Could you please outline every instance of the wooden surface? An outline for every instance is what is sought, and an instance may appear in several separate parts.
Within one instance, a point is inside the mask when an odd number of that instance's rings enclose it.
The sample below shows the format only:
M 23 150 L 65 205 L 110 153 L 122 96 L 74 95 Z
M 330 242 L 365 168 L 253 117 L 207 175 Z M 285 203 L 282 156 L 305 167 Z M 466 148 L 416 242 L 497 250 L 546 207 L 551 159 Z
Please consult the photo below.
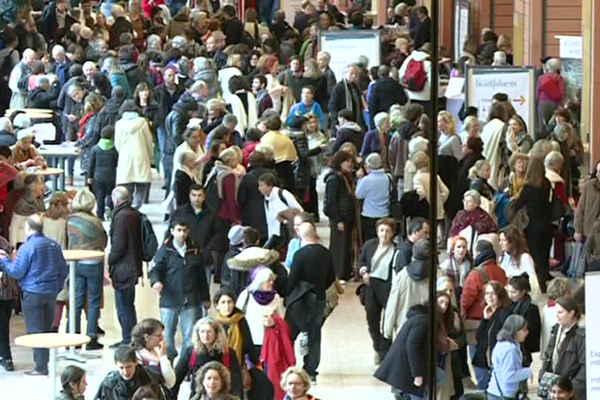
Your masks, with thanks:
M 27 108 L 23 109 L 16 109 L 18 110 L 8 109 L 6 111 L 6 115 L 9 116 L 13 113 L 18 111 L 22 111 L 29 115 L 30 114 L 52 114 L 54 110 L 50 109 L 30 108 Z
M 61 175 L 64 171 L 65 170 L 58 168 L 48 168 L 44 169 L 41 169 L 34 172 L 33 172 L 35 175 L 44 176 Z
M 89 336 L 81 334 L 59 333 L 41 333 L 39 334 L 33 334 L 21 336 L 15 339 L 15 344 L 25 347 L 34 348 L 54 348 L 74 346 L 81 345 L 89 343 L 91 339 Z
M 104 252 L 100 251 L 90 250 L 63 250 L 63 255 L 66 261 L 80 261 L 87 260 L 100 259 L 104 257 Z

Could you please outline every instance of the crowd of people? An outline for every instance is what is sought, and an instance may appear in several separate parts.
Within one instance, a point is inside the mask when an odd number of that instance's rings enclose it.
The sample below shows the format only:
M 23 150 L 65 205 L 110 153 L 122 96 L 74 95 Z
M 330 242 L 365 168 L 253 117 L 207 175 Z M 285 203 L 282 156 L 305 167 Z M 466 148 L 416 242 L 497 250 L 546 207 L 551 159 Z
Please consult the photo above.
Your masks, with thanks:
M 561 399 L 585 399 L 585 341 L 582 288 L 549 273 L 554 266 L 576 278 L 599 265 L 600 164 L 586 177 L 576 95 L 568 95 L 558 58 L 546 59 L 536 87 L 537 123 L 529 128 L 504 92 L 495 93 L 487 116 L 465 105 L 458 115 L 432 109 L 430 93 L 432 66 L 431 23 L 427 8 L 400 4 L 387 10 L 387 25 L 381 26 L 381 65 L 374 66 L 362 55 L 338 77 L 330 67 L 331 55 L 319 49 L 318 32 L 373 29 L 374 20 L 364 12 L 368 2 L 356 2 L 344 14 L 324 0 L 303 2 L 291 27 L 284 12 L 263 2 L 188 1 L 130 0 L 125 7 L 118 1 L 54 0 L 13 4 L 2 10 L 5 26 L 0 33 L 0 115 L 0 154 L 0 199 L 2 214 L 0 249 L 0 366 L 14 371 L 9 338 L 12 310 L 23 313 L 28 333 L 58 332 L 65 306 L 76 307 L 76 332 L 82 332 L 80 313 L 86 311 L 88 351 L 103 349 L 100 321 L 105 277 L 111 281 L 122 339 L 112 345 L 116 370 L 106 375 L 94 398 L 104 400 L 177 398 L 181 385 L 189 379 L 192 399 L 312 399 L 308 392 L 317 382 L 322 328 L 350 281 L 356 282 L 374 352 L 375 377 L 389 384 L 397 398 L 421 399 L 433 390 L 443 399 L 458 399 L 475 389 L 494 399 L 513 399 L 528 391 L 533 355 L 540 352 L 539 397 Z M 50 194 L 39 172 L 47 167 L 28 108 L 54 110 L 53 124 L 60 142 L 78 149 L 84 188 Z M 485 28 L 480 41 L 468 39 L 458 60 L 439 62 L 442 74 L 461 77 L 467 65 L 511 65 L 511 39 Z M 150 262 L 149 283 L 159 298 L 160 318 L 138 321 L 135 296 L 145 262 Z M 164 177 L 161 211 L 169 229 L 156 235 L 141 210 L 148 203 L 154 168 Z M 428 303 L 436 302 L 438 369 L 436 382 L 426 381 Z M 87 386 L 85 370 L 71 365 L 63 371 L 61 400 L 82 399 Z M 107 272 L 104 260 L 77 262 L 75 282 L 65 282 L 69 270 L 61 249 L 106 250 Z M 48 350 L 35 348 L 32 375 L 48 375 Z M 330 247 L 325 247 L 316 226 L 324 213 L 328 221 Z M 74 185 L 76 158 L 67 160 L 67 185 Z M 68 284 L 76 284 L 76 305 L 68 304 Z M 431 170 L 430 147 L 436 148 L 438 170 Z M 429 280 L 436 279 L 437 297 L 429 298 Z M 432 254 L 430 241 L 436 241 L 446 254 Z M 429 221 L 429 204 L 435 197 L 434 224 Z M 184 342 L 179 348 L 175 339 L 178 325 Z M 316 186 L 321 179 L 326 189 L 321 199 Z M 431 193 L 430 180 L 437 180 L 437 193 Z M 432 123 L 439 135 L 432 143 Z M 433 271 L 432 258 L 443 262 Z

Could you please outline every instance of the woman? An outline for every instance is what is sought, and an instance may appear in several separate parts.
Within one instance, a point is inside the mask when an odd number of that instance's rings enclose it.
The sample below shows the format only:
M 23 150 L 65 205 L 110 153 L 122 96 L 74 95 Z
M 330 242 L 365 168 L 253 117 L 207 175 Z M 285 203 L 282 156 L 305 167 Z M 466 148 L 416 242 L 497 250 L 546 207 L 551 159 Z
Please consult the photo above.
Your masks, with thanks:
M 444 382 L 437 385 L 437 398 L 443 399 L 456 398 L 460 398 L 464 392 L 462 381 L 462 372 L 460 366 L 460 353 L 457 351 L 461 348 L 466 348 L 467 341 L 465 332 L 458 312 L 452 305 L 453 292 L 451 295 L 445 291 L 437 291 L 437 300 L 439 313 L 438 328 L 438 372 L 443 370 Z
M 110 39 L 110 27 L 107 22 L 106 17 L 103 13 L 96 13 L 96 22 L 94 28 L 94 36 L 103 40 L 108 43 Z
M 330 233 L 330 247 L 333 257 L 336 275 L 342 282 L 350 279 L 358 248 L 360 244 L 360 235 L 358 203 L 355 196 L 355 184 L 352 176 L 354 157 L 350 154 L 341 150 L 333 155 L 331 162 L 331 172 L 326 175 L 324 179 L 326 187 L 323 211 L 329 217 Z
M 566 377 L 572 381 L 575 393 L 577 398 L 582 399 L 586 399 L 586 365 L 585 330 L 577 325 L 582 314 L 575 300 L 569 297 L 562 297 L 556 300 L 556 309 L 557 323 L 552 329 L 551 335 L 542 358 L 542 367 L 539 374 L 541 383 L 543 381 L 546 374 L 555 374 Z
M 529 155 L 518 152 L 513 154 L 509 160 L 509 166 L 511 171 L 508 177 L 506 177 L 500 185 L 498 191 L 506 194 L 509 199 L 514 199 L 518 198 L 524 185 L 527 168 L 529 161 Z
M 128 17 L 133 27 L 134 35 L 133 43 L 141 52 L 143 48 L 144 50 L 146 34 L 150 27 L 150 23 L 142 12 L 140 0 L 130 0 L 128 9 L 129 9 Z
M 457 134 L 456 129 L 456 123 L 451 113 L 447 111 L 439 111 L 437 122 L 438 130 L 440 135 L 438 141 L 438 154 L 443 155 L 452 156 L 459 162 L 462 158 L 462 147 L 460 138 Z
M 201 127 L 199 125 L 186 128 L 182 136 L 184 141 L 176 148 L 173 160 L 179 160 L 180 153 L 187 151 L 192 152 L 195 156 L 195 160 L 194 165 L 191 169 L 192 174 L 197 182 L 203 182 L 203 163 L 202 161 L 205 156 L 205 145 L 207 136 Z M 174 180 L 176 171 L 179 169 L 179 161 L 174 161 L 173 170 L 173 176 L 172 180 Z
M 192 397 L 192 400 L 239 400 L 240 397 L 229 394 L 235 388 L 232 388 L 232 377 L 226 366 L 216 361 L 210 361 L 200 369 L 194 379 L 198 391 L 195 396 Z
M 526 206 L 527 214 L 529 218 L 529 222 L 525 232 L 529 248 L 535 264 L 536 273 L 542 293 L 546 293 L 546 281 L 550 279 L 549 268 L 549 258 L 552 241 L 552 225 L 549 217 L 551 214 L 551 197 L 552 193 L 551 184 L 545 176 L 545 169 L 542 160 L 533 156 L 529 162 L 526 174 L 524 186 L 518 198 L 515 203 L 515 211 L 518 211 L 521 207 Z
M 529 134 L 525 123 L 523 119 L 519 115 L 515 114 L 509 119 L 508 124 L 507 144 L 511 152 L 516 153 L 528 154 L 534 144 L 533 139 Z
M 43 179 L 37 175 L 29 174 L 24 177 L 23 182 L 24 188 L 24 193 L 14 204 L 11 211 L 5 215 L 10 218 L 8 233 L 9 233 L 9 243 L 16 247 L 27 239 L 24 228 L 26 219 L 33 214 L 42 213 L 45 211 L 44 195 L 46 189 Z M 8 197 L 5 203 L 9 202 Z M 20 195 L 17 191 L 16 196 Z M 6 211 L 6 203 L 5 208 Z
M 46 163 L 43 157 L 39 155 L 38 151 L 33 144 L 34 138 L 34 131 L 30 129 L 23 129 L 18 132 L 17 136 L 18 140 L 12 151 L 13 162 L 16 167 L 22 170 L 24 170 L 30 167 L 44 168 L 46 167 Z
M 492 366 L 492 360 L 489 355 L 492 353 L 497 341 L 497 335 L 503 326 L 506 320 L 511 313 L 510 306 L 510 301 L 507 293 L 503 286 L 497 281 L 490 281 L 484 287 L 484 299 L 485 305 L 482 319 L 476 334 L 477 343 L 472 362 L 477 376 L 477 389 L 482 390 L 486 389 L 490 380 L 490 369 Z
M 523 354 L 523 366 L 528 367 L 532 365 L 532 354 L 540 351 L 541 319 L 539 309 L 530 296 L 531 288 L 528 274 L 525 273 L 521 275 L 510 277 L 508 283 L 507 292 L 512 302 L 511 309 L 512 313 L 523 316 L 527 322 L 529 334 L 527 338 L 521 347 Z
M 277 76 L 279 73 L 279 62 L 276 56 L 267 54 L 263 54 L 259 59 L 257 65 L 261 74 L 265 76 L 267 80 L 267 90 L 272 99 L 274 111 L 281 112 L 282 106 L 282 98 L 288 88 L 279 83 Z
M 305 204 L 305 210 L 313 214 L 315 218 L 315 222 L 319 222 L 320 218 L 319 215 L 318 204 L 317 179 L 320 176 L 324 166 L 324 153 L 328 148 L 327 138 L 319 125 L 319 121 L 317 117 L 313 115 L 307 115 L 308 120 L 306 125 L 307 131 L 308 147 L 309 151 L 308 154 L 310 166 L 310 174 L 308 200 Z
M 491 173 L 491 168 L 489 163 L 485 160 L 478 160 L 475 164 L 469 171 L 470 187 L 471 190 L 475 190 L 482 196 L 491 201 L 496 190 L 488 183 Z
M 56 400 L 84 400 L 84 396 L 87 386 L 86 375 L 86 371 L 81 368 L 74 365 L 68 365 L 63 371 L 60 376 L 62 389 L 60 393 L 56 398 Z
M 312 57 L 304 62 L 304 71 L 300 81 L 302 87 L 307 86 L 314 88 L 314 101 L 320 105 L 324 114 L 328 113 L 328 101 L 329 95 L 327 92 L 327 81 L 324 77 L 322 72 L 318 65 L 317 61 Z
M 201 182 L 197 180 L 193 172 L 193 170 L 196 165 L 197 157 L 192 151 L 184 151 L 179 154 L 178 163 L 179 165 L 175 173 L 171 190 L 173 199 L 176 207 L 177 208 L 189 202 L 190 189 L 192 185 Z M 167 202 L 170 201 L 168 197 Z
M 466 144 L 468 139 L 472 137 L 479 138 L 480 136 L 480 125 L 477 116 L 469 115 L 464 120 L 462 127 L 462 131 L 460 134 L 461 143 L 464 145 Z
M 468 274 L 473 266 L 473 259 L 468 250 L 468 243 L 467 239 L 461 236 L 456 236 L 451 239 L 451 242 L 449 252 L 449 256 L 445 261 L 440 264 L 440 270 L 452 280 L 456 288 L 456 304 L 460 304 L 460 299 L 462 292 L 462 288 Z
M 571 297 L 573 292 L 572 284 L 572 280 L 568 278 L 555 278 L 549 283 L 547 291 L 548 299 L 542 310 L 541 317 L 542 322 L 541 341 L 541 346 L 542 352 L 546 347 L 551 335 L 551 331 L 553 327 L 557 322 L 556 311 L 556 299 L 563 297 Z
M 549 133 L 546 126 L 553 114 L 555 110 L 563 104 L 566 91 L 566 84 L 564 78 L 560 75 L 561 63 L 558 58 L 552 58 L 545 62 L 544 69 L 545 73 L 538 78 L 536 89 L 536 95 L 539 127 L 543 136 L 534 138 L 536 140 L 547 137 Z
M 468 190 L 463 197 L 463 210 L 459 211 L 453 220 L 448 236 L 453 237 L 459 235 L 465 229 L 470 226 L 473 228 L 475 234 L 479 235 L 492 233 L 496 233 L 498 229 L 497 225 L 488 213 L 481 208 L 481 197 L 478 191 L 474 190 Z M 472 245 L 472 238 L 466 238 Z
M 207 364 L 214 361 L 224 364 L 231 374 L 232 378 L 232 383 L 230 393 L 241 397 L 243 393 L 240 365 L 240 361 L 238 361 L 235 350 L 229 347 L 227 336 L 221 324 L 212 317 L 204 317 L 195 324 L 192 340 L 192 346 L 188 346 L 182 351 L 175 368 L 176 380 L 176 384 L 172 389 L 172 393 L 176 398 L 181 384 L 189 373 L 193 377 L 197 377 L 201 375 L 198 371 Z M 192 377 L 191 391 L 191 399 L 195 395 L 197 390 L 201 391 L 202 385 L 197 386 L 198 381 Z
M 469 188 L 470 183 L 469 178 L 469 171 L 475 164 L 477 162 L 484 159 L 482 154 L 483 150 L 483 141 L 478 137 L 470 137 L 466 139 L 463 157 L 459 163 L 457 176 L 458 187 L 458 191 L 462 193 L 466 192 Z
M 523 359 L 520 349 L 528 336 L 529 332 L 529 325 L 527 320 L 521 315 L 512 315 L 507 318 L 497 336 L 497 343 L 491 354 L 491 359 L 494 366 L 487 393 L 487 398 L 491 400 L 516 398 L 519 393 L 519 386 L 521 382 L 526 381 L 533 376 L 533 371 L 527 366 L 523 368 Z
M 508 278 L 525 274 L 528 275 L 533 298 L 537 301 L 541 299 L 541 291 L 535 270 L 533 258 L 528 254 L 528 250 L 526 240 L 522 232 L 513 226 L 509 226 L 500 233 L 500 243 L 503 252 L 500 258 L 500 265 L 504 270 Z
M 246 132 L 247 129 L 256 125 L 258 117 L 257 101 L 249 85 L 244 77 L 240 75 L 234 75 L 229 80 L 227 89 L 224 93 L 224 98 L 230 106 L 233 114 L 238 118 L 238 122 L 235 128 L 235 130 L 242 133 Z
M 0 365 L 5 371 L 9 372 L 14 371 L 10 341 L 10 322 L 13 308 L 19 298 L 19 288 L 16 280 L 5 273 L 0 278 Z M 10 254 L 11 247 L 6 239 L 0 236 L 0 248 Z
M 172 361 L 167 357 L 166 346 L 163 335 L 164 327 L 163 323 L 153 318 L 147 318 L 140 322 L 133 328 L 132 335 L 132 345 L 136 350 L 137 359 L 143 365 L 162 378 L 164 385 L 169 389 L 173 388 L 176 382 L 176 377 L 172 365 Z
M 392 268 L 397 250 L 393 240 L 396 224 L 394 219 L 388 218 L 382 218 L 376 222 L 377 237 L 369 240 L 362 247 L 359 260 L 360 266 L 359 272 L 366 286 L 365 291 L 365 306 L 368 328 L 375 354 L 376 365 L 385 358 L 391 344 L 390 340 L 383 337 L 381 330 L 381 320 L 382 310 L 386 307 L 390 291 L 393 272 Z
M 413 156 L 411 160 L 415 166 L 416 172 L 413 178 L 413 187 L 419 196 L 419 200 L 425 200 L 430 203 L 432 194 L 430 192 L 430 173 L 429 169 L 430 163 L 429 157 L 426 153 L 419 151 Z M 443 221 L 445 214 L 444 203 L 448 200 L 450 193 L 448 188 L 436 173 L 437 183 L 437 204 L 436 217 L 438 221 Z M 437 234 L 438 238 L 443 238 L 442 225 L 439 223 Z
M 152 135 L 154 147 L 154 165 L 158 167 L 160 160 L 160 151 L 158 143 L 157 128 L 163 122 L 159 120 L 159 109 L 158 104 L 154 98 L 149 85 L 145 82 L 141 82 L 136 86 L 134 93 L 134 101 L 141 111 L 143 116 L 146 118 L 149 123 Z M 145 203 L 148 203 L 147 198 L 146 199 Z M 177 169 L 173 168 L 173 172 Z M 149 190 L 147 196 L 148 198 Z
M 224 99 L 226 99 L 228 94 L 231 94 L 235 92 L 230 91 L 229 84 L 230 79 L 235 76 L 242 76 L 242 56 L 239 54 L 230 54 L 227 58 L 227 66 L 223 68 L 218 71 L 218 79 L 221 87 L 221 91 L 223 95 Z
M 258 268 L 249 286 L 241 292 L 236 302 L 236 307 L 245 313 L 254 345 L 259 349 L 262 347 L 266 328 L 274 325 L 272 314 L 276 314 L 283 319 L 285 312 L 283 304 L 283 300 L 274 289 L 275 275 L 269 268 Z
M 228 104 L 219 99 L 215 98 L 206 102 L 207 114 L 206 121 L 202 121 L 202 127 L 204 131 L 208 133 L 207 144 L 205 144 L 209 147 L 211 142 L 214 130 L 222 124 L 224 116 L 227 114 L 227 105 Z
M 97 339 L 101 302 L 103 294 L 104 260 L 98 260 L 78 261 L 76 272 L 76 332 L 80 332 L 80 314 L 86 303 L 86 297 L 89 304 L 86 318 L 87 322 L 86 334 L 91 337 L 91 342 L 86 345 L 86 350 L 94 350 L 101 349 L 102 345 L 98 343 Z M 108 239 L 101 220 L 94 215 L 95 199 L 93 194 L 89 190 L 85 189 L 78 192 L 71 205 L 72 211 L 67 220 L 67 230 L 70 250 L 88 250 L 105 251 Z
M 117 170 L 117 177 L 116 184 L 127 188 L 133 197 L 132 206 L 137 209 L 141 207 L 144 201 L 152 179 L 151 167 L 153 155 L 153 140 L 149 123 L 141 114 L 139 109 L 133 100 L 126 100 L 120 108 L 120 118 L 115 125 L 115 147 L 119 154 Z
M 255 49 L 250 51 L 246 61 L 246 67 L 244 72 L 244 76 L 247 76 L 250 80 L 260 74 L 258 66 L 258 61 L 262 54 L 261 50 Z
M 311 384 L 310 378 L 304 369 L 297 367 L 290 367 L 282 374 L 281 381 L 281 388 L 286 392 L 284 400 L 319 400 L 307 392 L 310 390 Z
M 495 188 L 503 177 L 503 162 L 502 145 L 504 133 L 504 128 L 507 120 L 505 107 L 499 103 L 494 103 L 491 107 L 488 116 L 487 122 L 484 127 L 482 133 L 481 138 L 484 144 L 484 148 L 483 155 L 490 164 L 491 170 L 490 184 Z
M 104 103 L 99 94 L 91 93 L 86 96 L 84 104 L 84 116 L 79 121 L 79 130 L 77 140 L 75 144 L 80 147 L 81 167 L 82 171 L 87 171 L 89 167 L 89 156 L 91 148 L 100 141 L 99 132 L 96 128 L 97 124 L 98 114 L 103 107 Z
M 581 192 L 581 196 L 579 200 L 575 214 L 574 223 L 575 232 L 574 237 L 576 241 L 581 241 L 592 233 L 594 224 L 600 214 L 600 162 L 597 162 L 593 170 L 594 176 L 585 183 Z

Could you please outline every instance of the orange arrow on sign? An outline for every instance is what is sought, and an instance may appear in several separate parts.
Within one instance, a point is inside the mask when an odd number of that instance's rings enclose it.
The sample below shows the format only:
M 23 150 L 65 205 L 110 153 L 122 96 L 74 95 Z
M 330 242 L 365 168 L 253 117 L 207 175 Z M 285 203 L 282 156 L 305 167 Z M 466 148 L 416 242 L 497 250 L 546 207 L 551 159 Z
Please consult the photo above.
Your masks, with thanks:
M 522 95 L 515 99 L 513 99 L 514 104 L 515 103 L 519 103 L 522 107 L 526 102 L 526 98 Z

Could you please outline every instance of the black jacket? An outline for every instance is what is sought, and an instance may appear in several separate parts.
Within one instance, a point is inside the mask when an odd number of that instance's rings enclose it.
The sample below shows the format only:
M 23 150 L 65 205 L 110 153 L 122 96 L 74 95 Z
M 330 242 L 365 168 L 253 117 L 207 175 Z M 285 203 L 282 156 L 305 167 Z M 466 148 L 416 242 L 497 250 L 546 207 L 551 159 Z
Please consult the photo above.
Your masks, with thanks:
M 232 19 L 222 24 L 223 32 L 226 36 L 226 46 L 234 44 L 238 44 L 242 42 L 244 38 L 244 34 L 245 30 L 244 25 L 238 18 L 232 18 Z
M 28 104 L 29 108 L 51 109 L 55 109 L 57 105 L 57 100 L 60 93 L 60 90 L 58 82 L 55 82 L 51 87 L 51 89 L 47 91 L 39 87 L 34 89 L 28 93 Z
M 180 97 L 184 92 L 184 88 L 178 85 L 176 87 L 172 95 L 165 86 L 164 83 L 156 88 L 154 93 L 154 97 L 158 105 L 158 121 L 160 121 L 160 125 L 163 125 L 167 116 Z
M 457 178 L 458 182 L 458 190 L 460 194 L 461 198 L 464 193 L 469 189 L 470 185 L 470 181 L 468 177 L 470 168 L 472 168 L 477 161 L 485 159 L 481 153 L 471 153 L 464 156 L 459 162 Z
M 301 132 L 299 132 L 291 137 L 298 155 L 298 159 L 293 163 L 294 175 L 294 187 L 297 193 L 303 193 L 302 191 L 309 188 L 310 180 L 310 164 L 309 157 L 317 154 L 322 150 L 319 148 L 309 150 L 308 140 L 305 134 Z
M 488 199 L 488 200 L 492 200 L 493 196 L 495 192 L 494 188 L 486 181 L 488 180 L 478 177 L 477 177 L 470 180 L 470 184 L 469 188 L 475 190 L 482 196 Z
M 538 376 L 541 378 L 544 372 L 552 372 L 568 378 L 572 381 L 575 393 L 575 399 L 586 399 L 586 358 L 585 329 L 575 326 L 566 335 L 558 352 L 559 360 L 556 370 L 552 368 L 553 363 L 552 359 L 557 339 L 559 325 L 557 323 L 552 329 L 550 338 L 544 352 L 542 367 Z
M 186 203 L 190 202 L 189 201 L 190 188 L 194 182 L 186 172 L 180 170 L 176 170 L 174 180 L 172 186 L 172 190 L 174 191 L 175 195 L 176 206 L 179 207 Z
M 240 207 L 242 215 L 242 224 L 246 226 L 250 226 L 259 231 L 262 240 L 268 239 L 268 232 L 264 204 L 265 200 L 263 195 L 258 190 L 258 180 L 263 174 L 268 172 L 277 175 L 276 171 L 272 165 L 252 165 L 249 171 L 243 176 L 238 189 L 238 203 Z
M 523 355 L 523 366 L 530 366 L 532 362 L 532 353 L 540 352 L 541 324 L 541 320 L 539 308 L 528 295 L 527 297 L 519 301 L 512 303 L 511 310 L 513 314 L 522 315 L 526 320 L 529 333 L 521 347 Z
M 329 172 L 324 179 L 326 185 L 324 203 L 324 210 L 329 218 L 330 224 L 336 224 L 340 222 L 343 222 L 352 224 L 356 218 L 356 211 L 354 194 L 348 192 L 346 185 L 341 176 L 336 172 Z
M 102 128 L 106 126 L 110 126 L 114 127 L 119 117 L 120 112 L 120 108 L 125 99 L 119 99 L 111 97 L 104 105 L 98 114 L 97 118 L 95 120 L 93 131 L 93 135 L 98 138 L 100 138 Z
M 142 272 L 141 241 L 141 224 L 140 213 L 132 207 L 130 202 L 125 202 L 115 208 L 109 234 L 111 242 L 111 249 L 108 257 L 109 273 L 112 280 L 113 287 L 116 289 L 123 289 L 135 287 Z
M 177 208 L 178 209 L 171 215 L 171 220 L 183 220 L 189 223 L 189 238 L 200 248 L 203 259 L 203 265 L 208 265 L 212 264 L 211 247 L 211 241 L 216 233 L 216 222 L 214 214 L 205 206 L 200 214 L 196 214 L 189 202 Z M 169 233 L 168 229 L 165 233 L 166 238 Z
M 487 353 L 491 355 L 497 341 L 497 335 L 508 317 L 512 312 L 508 309 L 502 308 L 496 310 L 490 319 L 482 319 L 476 333 L 477 347 L 473 360 L 473 365 L 482 368 L 488 369 L 492 366 L 488 364 Z
M 328 108 L 331 114 L 331 124 L 333 129 L 337 124 L 337 115 L 339 111 L 348 108 L 346 102 L 346 81 L 343 79 L 335 84 L 330 93 Z M 362 92 L 356 83 L 347 83 L 348 88 L 354 92 L 354 96 L 358 99 L 358 105 L 353 101 L 353 107 L 356 107 L 361 110 L 358 117 L 360 119 L 357 122 L 363 130 L 367 128 L 366 127 L 362 118 L 362 101 L 361 103 Z
M 412 254 L 413 244 L 407 237 L 406 239 L 399 235 L 396 242 L 398 253 L 395 259 L 395 263 L 394 268 L 396 272 L 399 272 L 405 267 L 412 261 Z
M 375 115 L 381 112 L 389 112 L 390 107 L 395 104 L 405 105 L 408 100 L 404 89 L 400 83 L 389 77 L 383 77 L 374 82 L 369 93 L 368 107 L 370 118 L 370 122 L 371 128 L 375 128 L 374 121 Z
M 17 141 L 17 137 L 11 133 L 10 133 L 6 131 L 0 131 L 0 146 L 7 146 L 9 147 L 14 145 Z
M 132 92 L 136 89 L 138 84 L 142 82 L 146 82 L 146 76 L 142 70 L 135 63 L 131 62 L 120 63 L 120 67 L 125 74 L 130 88 Z
M 348 142 L 352 143 L 356 148 L 358 152 L 360 152 L 364 138 L 365 134 L 361 126 L 353 122 L 349 122 L 351 123 L 346 123 L 340 127 L 336 135 L 336 140 L 333 146 L 332 150 L 334 153 L 340 150 L 342 145 Z
M 408 312 L 406 321 L 401 328 L 388 353 L 375 373 L 374 376 L 378 379 L 405 393 L 423 397 L 427 371 L 427 366 L 425 354 L 427 354 L 428 322 L 428 308 L 424 305 L 418 305 L 411 308 Z M 419 387 L 413 385 L 414 378 L 419 376 L 423 377 L 424 384 Z
M 112 184 L 116 184 L 116 170 L 118 163 L 118 153 L 115 147 L 109 150 L 104 150 L 97 145 L 95 145 L 90 152 L 88 167 L 87 172 L 87 177 L 99 182 Z
M 428 42 L 431 42 L 431 20 L 428 16 L 426 19 L 418 23 L 416 31 L 414 38 L 414 49 L 420 49 L 422 45 Z
M 365 267 L 367 268 L 367 272 L 371 272 L 372 263 L 372 259 L 379 244 L 379 238 L 374 238 L 365 242 L 362 247 L 359 258 L 359 268 Z M 397 257 L 396 254 L 398 251 L 398 249 L 392 241 L 393 251 L 393 255 L 390 261 L 388 268 L 388 281 L 392 282 L 391 281 L 392 275 L 392 267 Z
M 166 398 L 164 394 L 163 389 L 160 384 L 160 377 L 154 375 L 142 365 L 137 365 L 134 377 L 130 380 L 126 380 L 122 378 L 118 371 L 112 371 L 105 377 L 100 386 L 93 400 L 128 400 L 132 398 L 136 390 L 143 386 L 150 386 L 158 396 L 158 400 L 163 400 Z
M 190 118 L 188 112 L 196 109 L 197 105 L 192 106 L 192 101 L 178 101 L 173 107 L 172 111 L 167 116 L 165 122 L 165 129 L 166 133 L 165 142 L 165 147 L 164 152 L 167 154 L 174 154 L 176 149 L 183 141 L 183 134 L 186 128 Z
M 150 280 L 152 285 L 158 282 L 163 283 L 163 289 L 160 295 L 160 308 L 168 308 L 197 307 L 202 303 L 210 300 L 209 288 L 206 278 L 201 250 L 188 238 L 184 259 L 173 245 L 173 239 L 169 237 L 159 249 L 154 258 L 154 266 L 150 271 Z

